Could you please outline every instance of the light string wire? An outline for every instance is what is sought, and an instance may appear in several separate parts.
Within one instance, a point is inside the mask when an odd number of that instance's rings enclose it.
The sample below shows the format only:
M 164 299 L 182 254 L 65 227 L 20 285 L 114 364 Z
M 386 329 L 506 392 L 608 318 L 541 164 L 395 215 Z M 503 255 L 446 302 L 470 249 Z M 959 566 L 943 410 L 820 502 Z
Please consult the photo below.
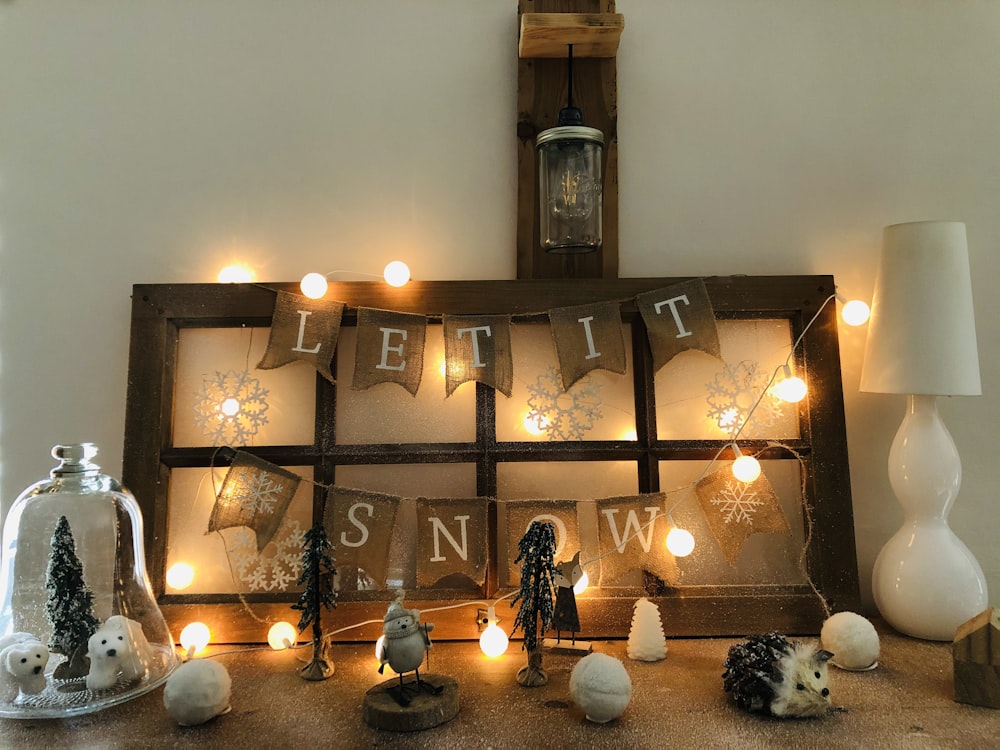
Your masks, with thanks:
M 784 362 L 774 369 L 767 383 L 730 440 L 715 453 L 694 481 L 685 486 L 662 492 L 666 495 L 681 494 L 662 514 L 657 514 L 621 540 L 620 544 L 604 553 L 580 563 L 582 567 L 589 566 L 618 551 L 663 517 L 669 518 L 677 507 L 686 501 L 694 489 L 718 461 L 720 456 L 737 441 L 758 407 L 766 397 L 778 376 L 788 366 L 806 334 L 830 302 L 838 298 L 836 291 L 825 299 L 794 341 Z M 806 559 L 813 532 L 813 521 L 810 507 L 807 501 L 805 471 L 800 473 L 803 512 L 806 522 L 806 534 L 798 562 L 799 567 L 811 588 L 819 600 L 828 618 L 830 611 L 828 604 L 809 574 Z M 465 601 L 450 605 L 421 610 L 421 614 L 472 606 L 493 606 L 517 593 L 513 591 L 494 600 L 492 605 L 484 601 L 475 600 Z M 323 635 L 322 640 L 329 642 L 339 633 L 367 625 L 381 623 L 383 620 L 368 620 L 363 622 L 347 625 Z M 805 460 L 798 452 L 779 442 L 768 441 L 769 447 L 780 447 L 791 453 L 804 468 Z M 227 447 L 217 447 L 211 458 L 210 474 L 215 492 L 218 497 L 214 473 L 216 457 L 222 449 L 233 450 Z M 243 595 L 238 593 L 240 601 L 256 621 L 262 623 L 267 622 L 254 613 Z M 334 487 L 302 476 L 305 481 L 328 491 Z M 242 650 L 263 650 L 271 647 L 254 647 Z M 312 642 L 292 647 L 301 648 L 310 646 Z M 227 560 L 231 566 L 227 549 Z

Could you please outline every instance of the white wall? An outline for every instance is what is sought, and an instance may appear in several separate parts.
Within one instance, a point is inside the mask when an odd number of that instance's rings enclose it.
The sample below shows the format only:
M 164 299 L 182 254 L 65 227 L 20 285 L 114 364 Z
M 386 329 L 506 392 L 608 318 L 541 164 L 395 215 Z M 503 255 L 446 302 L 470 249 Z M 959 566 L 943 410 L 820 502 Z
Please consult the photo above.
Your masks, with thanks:
M 0 5 L 0 493 L 5 509 L 24 486 L 49 471 L 51 444 L 89 439 L 101 445 L 105 470 L 120 473 L 131 284 L 207 281 L 233 257 L 251 261 L 262 280 L 294 280 L 310 269 L 378 272 L 387 260 L 403 256 L 424 279 L 508 278 L 514 275 L 516 0 L 335 1 L 201 0 L 130 2 L 123 0 L 14 0 Z M 622 276 L 833 273 L 846 294 L 870 297 L 882 225 L 906 220 L 957 219 L 968 224 L 985 395 L 949 400 L 941 407 L 964 459 L 964 488 L 950 520 L 984 566 L 993 592 L 1000 592 L 1000 545 L 996 545 L 993 470 L 1000 408 L 1000 304 L 992 283 L 1000 274 L 1000 4 L 992 0 L 617 0 L 627 20 L 618 65 Z M 903 398 L 857 393 L 865 331 L 842 329 L 841 340 L 859 560 L 865 596 L 874 556 L 903 518 L 885 479 L 887 448 L 902 416 Z

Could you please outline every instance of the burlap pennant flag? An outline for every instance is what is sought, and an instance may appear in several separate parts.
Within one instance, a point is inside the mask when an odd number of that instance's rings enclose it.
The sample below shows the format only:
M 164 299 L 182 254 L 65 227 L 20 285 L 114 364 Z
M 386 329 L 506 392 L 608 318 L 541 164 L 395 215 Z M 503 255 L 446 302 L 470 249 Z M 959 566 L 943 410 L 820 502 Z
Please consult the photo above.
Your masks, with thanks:
M 425 316 L 360 307 L 358 313 L 357 342 L 353 389 L 364 390 L 378 383 L 396 382 L 416 397 L 422 376 L 426 329 Z
M 560 370 L 564 388 L 568 390 L 575 382 L 593 369 L 602 369 L 617 373 L 626 373 L 627 364 L 619 301 L 609 301 L 570 307 L 553 309 L 548 313 L 552 335 L 560 365 Z
M 379 586 L 384 586 L 388 569 L 391 538 L 397 512 L 401 499 L 397 496 L 363 490 L 333 486 L 328 490 L 323 521 L 328 537 L 335 547 L 337 566 L 341 576 L 342 585 L 347 589 L 355 588 L 359 570 L 363 571 Z
M 476 381 L 486 384 L 509 397 L 512 391 L 513 369 L 510 334 L 510 315 L 449 316 L 445 314 L 443 321 L 446 367 L 446 395 L 450 396 L 458 386 L 465 382 Z
M 209 520 L 208 533 L 236 526 L 246 526 L 255 532 L 258 552 L 264 549 L 277 532 L 286 511 L 299 485 L 300 478 L 295 474 L 246 452 L 237 451 L 221 486 Z
M 338 341 L 344 305 L 337 301 L 314 300 L 303 296 L 278 291 L 267 348 L 262 359 L 257 365 L 258 369 L 274 369 L 296 361 L 306 361 L 330 382 L 336 382 L 331 369 L 331 363 Z
M 576 500 L 514 500 L 503 502 L 506 513 L 506 528 L 505 535 L 508 553 L 507 568 L 507 585 L 518 586 L 520 582 L 520 565 L 514 565 L 519 540 L 524 536 L 532 521 L 536 520 L 553 524 L 555 534 L 556 548 L 554 555 L 556 560 L 569 559 L 580 550 L 579 527 Z
M 637 296 L 637 305 L 646 326 L 653 358 L 654 374 L 675 356 L 684 351 L 694 349 L 702 351 L 721 359 L 721 350 L 714 311 L 703 280 L 698 278 Z
M 751 535 L 757 533 L 790 533 L 790 528 L 780 506 L 780 502 L 765 474 L 750 484 L 736 479 L 728 468 L 723 468 L 705 477 L 696 485 L 696 493 L 710 529 L 730 565 L 735 565 L 745 540 Z
M 488 541 L 487 514 L 489 501 L 478 498 L 417 498 L 417 587 L 431 587 L 449 575 L 461 574 L 478 586 L 485 582 Z
M 663 515 L 665 496 L 663 492 L 601 499 L 596 501 L 598 524 L 598 541 L 601 566 L 600 585 L 605 586 L 612 584 L 630 571 L 646 570 L 672 585 L 678 581 L 678 570 L 675 559 L 666 548 L 665 541 L 669 529 L 665 519 L 659 517 Z

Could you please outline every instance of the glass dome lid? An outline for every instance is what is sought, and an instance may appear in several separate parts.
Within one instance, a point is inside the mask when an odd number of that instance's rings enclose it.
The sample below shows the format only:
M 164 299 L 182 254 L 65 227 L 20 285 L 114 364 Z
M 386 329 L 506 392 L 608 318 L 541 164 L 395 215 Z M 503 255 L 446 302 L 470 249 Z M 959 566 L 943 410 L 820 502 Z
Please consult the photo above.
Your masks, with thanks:
M 47 478 L 30 486 L 16 499 L 3 525 L 0 575 L 0 718 L 55 718 L 93 712 L 142 695 L 163 683 L 178 663 L 172 636 L 156 603 L 145 568 L 142 515 L 135 499 L 116 479 L 103 474 L 92 460 L 98 452 L 94 444 L 56 445 L 51 454 L 60 461 Z

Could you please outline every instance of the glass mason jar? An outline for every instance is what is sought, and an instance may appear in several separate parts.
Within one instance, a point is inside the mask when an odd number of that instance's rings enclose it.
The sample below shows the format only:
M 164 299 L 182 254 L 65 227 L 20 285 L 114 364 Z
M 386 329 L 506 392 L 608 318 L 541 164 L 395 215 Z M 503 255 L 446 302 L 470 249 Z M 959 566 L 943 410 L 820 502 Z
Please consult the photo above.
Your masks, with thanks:
M 136 697 L 162 684 L 177 664 L 173 640 L 155 600 L 145 569 L 141 512 L 134 497 L 117 480 L 100 472 L 100 467 L 92 462 L 98 447 L 87 443 L 54 447 L 51 455 L 60 461 L 48 478 L 31 485 L 16 499 L 4 523 L 0 567 L 0 690 L 0 716 L 18 718 L 60 717 L 91 712 Z
M 540 241 L 544 251 L 555 253 L 585 253 L 597 250 L 602 244 L 603 187 L 602 174 L 604 136 L 600 130 L 580 125 L 566 125 L 548 129 L 539 134 L 536 140 L 536 148 L 539 157 Z

